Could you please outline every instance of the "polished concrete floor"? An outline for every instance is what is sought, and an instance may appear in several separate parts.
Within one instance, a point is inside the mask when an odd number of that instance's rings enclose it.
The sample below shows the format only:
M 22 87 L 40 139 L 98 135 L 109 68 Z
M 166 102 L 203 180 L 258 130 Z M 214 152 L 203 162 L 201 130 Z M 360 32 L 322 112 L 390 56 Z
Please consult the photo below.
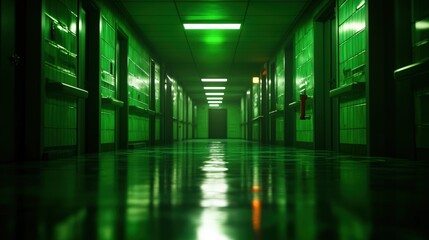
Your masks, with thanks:
M 178 239 L 182 240 L 269 239 L 429 239 L 429 161 L 417 161 L 394 159 L 357 157 L 307 150 L 287 149 L 282 147 L 266 146 L 239 140 L 217 141 L 200 140 L 183 142 L 167 146 L 82 156 L 66 159 L 37 162 L 0 163 L 0 239 Z

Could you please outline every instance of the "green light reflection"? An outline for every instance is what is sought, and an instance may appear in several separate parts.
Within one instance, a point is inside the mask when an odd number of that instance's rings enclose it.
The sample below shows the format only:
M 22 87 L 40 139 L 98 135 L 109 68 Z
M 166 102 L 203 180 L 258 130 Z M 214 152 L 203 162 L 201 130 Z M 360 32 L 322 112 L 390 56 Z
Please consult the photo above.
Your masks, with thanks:
M 221 209 L 228 206 L 227 196 L 226 194 L 228 190 L 228 185 L 226 181 L 226 173 L 228 169 L 226 166 L 224 150 L 223 145 L 218 143 L 212 143 L 209 150 L 210 154 L 204 164 L 201 168 L 205 177 L 200 187 L 202 192 L 202 199 L 200 204 L 203 208 L 200 220 L 200 224 L 197 230 L 198 239 L 230 239 L 225 233 L 223 229 L 227 219 L 227 212 L 221 211 Z

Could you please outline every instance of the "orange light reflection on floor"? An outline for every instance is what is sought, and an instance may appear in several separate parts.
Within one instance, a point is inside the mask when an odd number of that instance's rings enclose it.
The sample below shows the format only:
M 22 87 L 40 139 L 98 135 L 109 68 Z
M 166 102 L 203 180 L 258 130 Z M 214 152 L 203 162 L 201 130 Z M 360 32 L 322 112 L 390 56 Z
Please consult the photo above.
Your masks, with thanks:
M 261 202 L 258 198 L 252 200 L 252 221 L 253 229 L 255 232 L 259 232 L 260 231 L 261 221 Z

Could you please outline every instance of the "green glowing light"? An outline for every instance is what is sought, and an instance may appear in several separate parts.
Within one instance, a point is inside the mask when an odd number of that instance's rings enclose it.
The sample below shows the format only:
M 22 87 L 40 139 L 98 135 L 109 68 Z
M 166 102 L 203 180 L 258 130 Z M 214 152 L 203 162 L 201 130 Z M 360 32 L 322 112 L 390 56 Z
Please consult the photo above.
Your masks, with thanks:
M 204 82 L 227 82 L 227 79 L 225 78 L 202 78 L 201 81 Z
M 186 24 L 187 23 L 183 24 L 184 28 L 188 30 L 211 30 L 215 29 L 232 30 L 237 30 L 241 28 L 241 24 L 199 24 L 201 23 L 195 24 L 196 23 L 192 24 L 190 23 Z
M 225 94 L 221 92 L 207 92 L 209 93 L 205 93 L 205 95 L 210 96 L 208 95 L 213 96 L 222 96 Z
M 225 90 L 225 87 L 204 87 L 204 90 Z

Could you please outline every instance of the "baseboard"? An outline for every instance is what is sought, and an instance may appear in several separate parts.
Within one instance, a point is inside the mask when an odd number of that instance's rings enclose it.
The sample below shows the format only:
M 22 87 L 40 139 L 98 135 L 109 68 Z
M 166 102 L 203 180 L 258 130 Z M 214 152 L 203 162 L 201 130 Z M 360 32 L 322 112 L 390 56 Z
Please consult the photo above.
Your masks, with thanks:
M 297 141 L 295 146 L 297 147 L 295 148 L 310 149 L 314 149 L 314 143 L 312 142 L 303 142 Z
M 353 155 L 360 156 L 366 156 L 367 154 L 367 145 L 359 144 L 347 144 L 341 143 L 339 147 L 339 151 L 340 153 Z
M 42 159 L 44 160 L 48 160 L 64 158 L 75 156 L 77 155 L 77 147 L 74 145 L 70 146 L 66 146 L 52 147 L 48 147 L 44 148 L 44 151 L 42 155 Z

